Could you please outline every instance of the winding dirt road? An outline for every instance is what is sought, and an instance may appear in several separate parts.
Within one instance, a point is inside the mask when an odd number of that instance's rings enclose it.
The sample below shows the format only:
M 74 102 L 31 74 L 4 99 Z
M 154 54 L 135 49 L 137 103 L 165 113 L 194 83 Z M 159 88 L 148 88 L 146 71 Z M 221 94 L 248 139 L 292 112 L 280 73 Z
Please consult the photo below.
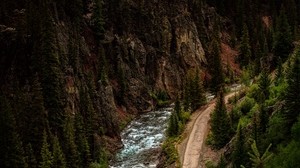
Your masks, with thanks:
M 208 131 L 209 124 L 208 126 L 208 124 L 210 117 L 211 112 L 213 111 L 216 103 L 214 99 L 210 103 L 194 112 L 189 123 L 188 123 L 185 131 L 183 135 L 185 137 L 183 141 L 178 146 L 178 150 L 180 158 L 180 160 L 182 164 L 182 168 L 199 168 L 199 162 L 200 154 L 201 154 L 203 150 L 202 150 Z M 225 96 L 225 103 L 227 103 L 229 98 L 235 95 L 235 92 L 229 94 Z

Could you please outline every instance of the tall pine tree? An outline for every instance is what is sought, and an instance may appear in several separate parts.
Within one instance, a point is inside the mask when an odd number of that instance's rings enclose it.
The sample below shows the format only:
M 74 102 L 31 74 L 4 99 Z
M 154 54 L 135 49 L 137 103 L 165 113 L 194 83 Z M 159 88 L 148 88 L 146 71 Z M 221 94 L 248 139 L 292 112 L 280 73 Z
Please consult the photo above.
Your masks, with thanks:
M 22 142 L 16 128 L 16 121 L 10 103 L 7 98 L 3 95 L 0 95 L 0 134 L 1 132 L 0 141 L 0 150 L 1 148 L 0 157 L 0 167 L 4 167 L 21 168 L 26 167 L 26 164 L 24 156 L 24 150 L 22 144 Z
M 211 130 L 213 141 L 213 145 L 218 149 L 222 148 L 229 140 L 232 132 L 230 124 L 230 120 L 227 114 L 227 112 L 224 100 L 223 92 L 219 92 L 217 99 L 217 103 L 215 108 L 211 116 Z
M 277 22 L 275 31 L 273 45 L 274 59 L 273 64 L 273 68 L 276 68 L 278 64 L 280 59 L 284 62 L 286 61 L 293 47 L 292 44 L 292 35 L 291 31 L 284 8 L 282 8 L 276 22 Z
M 57 136 L 54 136 L 53 141 L 53 147 L 52 145 L 53 149 L 53 158 L 52 167 L 55 168 L 66 168 L 66 164 L 65 157 L 60 145 L 59 140 Z
M 52 168 L 53 161 L 53 157 L 51 152 L 49 148 L 50 146 L 48 142 L 48 138 L 47 133 L 44 129 L 43 138 L 43 142 L 40 155 L 41 155 L 40 168 Z
M 246 24 L 243 25 L 242 37 L 241 41 L 240 52 L 239 59 L 242 66 L 247 66 L 249 64 L 251 57 L 251 50 L 249 34 L 248 28 Z
M 293 62 L 288 74 L 287 81 L 288 85 L 286 90 L 285 101 L 286 102 L 285 106 L 285 110 L 284 114 L 288 130 L 289 129 L 290 131 L 290 129 L 297 120 L 298 115 L 299 117 L 300 97 L 300 51 L 298 48 L 297 51 L 295 53 L 295 57 L 294 62 Z

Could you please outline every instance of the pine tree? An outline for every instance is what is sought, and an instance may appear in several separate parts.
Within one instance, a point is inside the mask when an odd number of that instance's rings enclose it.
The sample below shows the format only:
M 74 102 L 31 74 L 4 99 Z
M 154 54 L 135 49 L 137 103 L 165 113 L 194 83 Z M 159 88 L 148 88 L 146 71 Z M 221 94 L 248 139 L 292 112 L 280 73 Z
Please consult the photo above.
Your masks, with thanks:
M 270 90 L 269 88 L 271 84 L 271 81 L 268 75 L 266 70 L 264 69 L 261 74 L 258 82 L 258 85 L 260 93 L 260 98 L 259 102 L 262 103 L 267 99 L 268 99 L 270 94 Z
M 291 66 L 291 68 L 289 69 L 287 81 L 288 86 L 287 86 L 285 98 L 285 110 L 284 114 L 288 130 L 289 129 L 290 131 L 290 129 L 297 120 L 298 115 L 299 117 L 300 97 L 300 51 L 298 48 L 297 51 L 295 53 L 295 59 Z
M 1 148 L 0 157 L 0 167 L 6 167 L 19 168 L 26 167 L 26 164 L 24 156 L 25 156 L 24 151 L 22 144 L 22 142 L 16 128 L 16 123 L 14 115 L 10 103 L 7 98 L 3 95 L 0 94 L 0 134 L 1 132 L 0 141 L 0 150 Z
M 27 145 L 25 151 L 26 157 L 26 161 L 29 167 L 32 168 L 37 168 L 38 166 L 36 158 L 34 154 L 33 148 L 32 147 L 30 143 L 28 144 Z
M 261 103 L 259 110 L 260 108 L 259 117 L 259 130 L 262 136 L 265 132 L 266 132 L 268 123 L 269 121 L 269 117 L 267 111 L 266 105 L 263 103 L 262 105 Z
M 57 136 L 54 136 L 53 141 L 53 158 L 52 167 L 55 168 L 66 168 L 66 164 L 65 157 L 60 145 L 59 140 Z
M 213 145 L 218 149 L 222 148 L 225 144 L 229 141 L 232 130 L 231 129 L 229 117 L 228 117 L 226 108 L 224 100 L 223 93 L 221 92 L 219 92 L 216 106 L 211 116 L 211 129 L 213 141 Z
M 26 105 L 26 110 L 25 115 L 23 119 L 26 123 L 26 129 L 23 130 L 23 136 L 25 140 L 24 142 L 29 143 L 30 143 L 33 149 L 34 152 L 35 150 L 35 155 L 37 155 L 37 151 L 39 151 L 41 146 L 42 146 L 43 140 L 43 130 L 49 130 L 49 127 L 46 110 L 44 106 L 44 102 L 43 93 L 40 82 L 37 75 L 36 74 L 33 78 L 32 84 L 31 88 L 29 92 L 30 96 Z
M 221 90 L 224 83 L 223 70 L 221 62 L 220 53 L 220 47 L 219 43 L 217 39 L 213 39 L 211 43 L 209 51 L 210 51 L 210 64 L 209 66 L 211 74 L 210 89 L 212 92 L 212 93 L 216 94 Z
M 242 66 L 247 66 L 249 64 L 251 57 L 252 53 L 251 55 L 251 50 L 249 34 L 248 28 L 246 24 L 244 24 L 243 27 L 241 43 L 240 50 L 239 60 L 240 60 Z
M 63 144 L 63 148 L 65 152 L 66 153 L 67 153 L 66 157 L 67 167 L 75 168 L 79 167 L 79 163 L 80 159 L 79 160 L 79 155 L 76 144 L 75 143 L 75 138 L 74 125 L 73 118 L 72 120 L 71 116 L 68 116 L 65 121 L 64 126 L 64 130 L 63 128 L 64 133 Z
M 104 23 L 103 10 L 102 4 L 103 6 L 103 1 L 101 0 L 95 0 L 95 4 L 92 17 L 92 26 L 95 32 L 98 42 L 102 39 L 103 39 L 105 30 L 104 27 L 105 21 Z
M 83 126 L 84 125 L 82 116 L 81 116 L 80 112 L 77 112 L 75 116 L 75 125 L 76 139 L 76 143 L 78 147 L 78 151 L 80 155 L 80 159 L 81 165 L 85 166 L 83 167 L 88 167 L 91 161 L 91 157 L 90 150 L 88 142 L 86 135 L 86 132 Z
M 240 123 L 239 122 L 237 130 L 236 137 L 234 144 L 233 159 L 233 164 L 235 168 L 240 168 L 241 165 L 245 165 L 247 161 L 247 157 L 248 157 L 246 148 L 245 144 L 246 144 L 245 136 Z
M 199 107 L 205 103 L 205 99 L 204 92 L 201 81 L 200 82 L 199 72 L 198 68 L 196 72 L 193 76 L 194 76 L 192 81 L 191 82 L 190 94 L 191 98 L 191 107 L 192 111 L 194 111 L 198 109 Z
M 53 157 L 51 151 L 50 152 L 49 147 L 50 145 L 48 143 L 48 137 L 46 132 L 44 129 L 43 138 L 43 142 L 41 150 L 41 155 L 40 168 L 52 168 L 53 161 Z
M 53 19 L 48 8 L 49 2 L 42 2 L 45 3 L 41 6 L 42 12 L 43 19 L 42 17 L 41 42 L 39 49 L 40 53 L 39 67 L 41 79 L 41 83 L 43 94 L 45 104 L 44 104 L 48 112 L 48 118 L 50 127 L 52 131 L 58 133 L 62 133 L 63 121 L 64 121 L 63 96 L 64 90 L 61 82 L 65 80 L 62 79 L 59 58 L 57 51 L 56 36 L 55 31 L 55 27 Z
M 248 152 L 248 153 L 250 157 L 251 162 L 252 160 L 252 167 L 255 168 L 264 168 L 268 160 L 270 160 L 270 159 L 273 155 L 273 154 L 269 152 L 269 150 L 271 146 L 271 143 L 262 155 L 260 153 L 258 149 L 257 150 L 256 142 L 254 141 L 251 146 L 252 152 L 253 153 Z
M 283 1 L 285 8 L 285 9 L 289 9 L 286 11 L 288 22 L 289 24 L 291 29 L 291 33 L 295 36 L 297 34 L 293 33 L 296 31 L 298 25 L 297 24 L 297 7 L 295 1 L 296 0 L 285 0 Z
M 291 31 L 284 8 L 282 8 L 280 12 L 280 14 L 278 18 L 277 17 L 277 22 L 274 36 L 273 47 L 274 56 L 273 67 L 276 67 L 278 64 L 280 58 L 284 63 L 286 61 L 293 47 L 292 44 L 292 35 Z
M 170 116 L 168 129 L 167 133 L 168 131 L 168 136 L 171 137 L 177 136 L 179 132 L 179 124 L 178 117 L 176 113 L 172 113 L 171 118 Z

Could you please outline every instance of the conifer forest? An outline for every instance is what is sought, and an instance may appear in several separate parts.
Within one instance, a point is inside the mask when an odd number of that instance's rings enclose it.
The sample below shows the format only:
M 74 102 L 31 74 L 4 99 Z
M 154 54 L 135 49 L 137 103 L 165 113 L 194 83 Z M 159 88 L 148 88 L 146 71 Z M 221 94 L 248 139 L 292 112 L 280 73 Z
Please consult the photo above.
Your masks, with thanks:
M 134 167 L 151 168 L 196 168 L 200 167 L 215 168 L 296 168 L 300 166 L 300 0 L 0 0 L 0 168 L 130 168 Z

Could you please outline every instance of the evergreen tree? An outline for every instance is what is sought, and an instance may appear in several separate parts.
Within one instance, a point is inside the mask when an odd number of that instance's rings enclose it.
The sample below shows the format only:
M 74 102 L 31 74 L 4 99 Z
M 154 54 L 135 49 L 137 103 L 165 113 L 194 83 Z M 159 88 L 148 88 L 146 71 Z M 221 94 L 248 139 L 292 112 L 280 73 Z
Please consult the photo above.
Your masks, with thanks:
M 179 132 L 179 124 L 178 117 L 176 113 L 172 113 L 171 118 L 170 116 L 168 129 L 167 133 L 168 131 L 168 136 L 171 137 L 177 136 Z
M 0 150 L 1 148 L 0 157 L 0 167 L 22 168 L 27 166 L 25 160 L 24 155 L 24 150 L 22 144 L 22 142 L 16 128 L 16 123 L 14 115 L 10 103 L 5 96 L 4 96 L 0 94 L 0 134 L 1 132 L 0 141 Z
M 64 131 L 63 148 L 65 152 L 66 153 L 67 153 L 66 157 L 67 167 L 74 168 L 75 168 L 79 167 L 79 163 L 80 159 L 79 160 L 79 155 L 76 144 L 75 143 L 75 139 L 74 124 L 73 119 L 69 116 L 68 115 L 64 124 Z
M 258 142 L 259 130 L 259 120 L 257 112 L 254 112 L 252 119 L 252 124 L 251 122 L 252 128 L 252 136 L 255 141 Z
M 267 111 L 266 106 L 265 104 L 261 104 L 259 110 L 260 108 L 259 117 L 259 130 L 261 134 L 264 134 L 266 131 L 269 120 L 269 117 Z
M 284 81 L 284 77 L 282 65 L 281 61 L 279 61 L 276 71 L 274 84 L 277 86 L 283 82 Z
M 90 150 L 88 142 L 86 135 L 86 132 L 83 126 L 84 125 L 82 116 L 81 116 L 80 112 L 77 112 L 75 116 L 75 125 L 76 139 L 76 143 L 78 147 L 78 151 L 80 155 L 81 165 L 85 166 L 83 167 L 88 167 L 91 161 L 91 157 Z
M 241 165 L 245 165 L 247 162 L 247 156 L 248 158 L 246 147 L 246 143 L 245 136 L 240 123 L 239 122 L 237 130 L 236 137 L 234 144 L 233 159 L 233 166 L 236 168 L 240 168 Z
M 191 98 L 191 107 L 192 111 L 194 111 L 198 109 L 199 107 L 205 103 L 205 99 L 204 92 L 201 81 L 200 82 L 199 72 L 198 68 L 196 72 L 193 76 L 194 76 L 192 81 L 191 82 L 190 94 Z
M 216 94 L 221 90 L 224 83 L 224 80 L 222 67 L 220 55 L 220 47 L 219 43 L 217 39 L 213 39 L 212 43 L 211 43 L 209 51 L 210 53 L 210 64 L 209 66 L 211 74 L 210 89 L 212 92 L 212 93 Z
M 280 14 L 278 18 L 277 17 L 277 22 L 274 36 L 273 47 L 274 56 L 273 67 L 276 67 L 278 64 L 280 58 L 284 63 L 286 61 L 293 47 L 292 44 L 292 35 L 291 31 L 284 8 L 282 8 L 280 12 Z
M 296 35 L 295 32 L 298 26 L 297 23 L 297 7 L 295 1 L 296 0 L 284 0 L 283 2 L 286 10 L 287 8 L 288 10 L 286 12 L 287 17 L 288 21 L 289 24 L 291 29 L 291 33 L 294 35 Z M 293 39 L 295 38 L 293 37 L 292 37 Z
M 242 66 L 247 66 L 249 64 L 251 57 L 252 53 L 251 55 L 251 48 L 250 44 L 249 40 L 250 41 L 248 28 L 246 24 L 243 25 L 242 37 L 241 41 L 240 52 L 239 59 Z
M 36 74 L 33 78 L 32 85 L 30 91 L 29 90 L 30 97 L 26 98 L 27 99 L 28 99 L 26 103 L 25 115 L 23 119 L 26 124 L 26 130 L 24 127 L 23 132 L 23 136 L 26 143 L 30 143 L 31 145 L 35 155 L 37 155 L 43 142 L 43 130 L 49 130 L 49 128 L 46 109 L 45 109 L 44 105 L 44 101 L 43 94 L 40 81 L 39 80 L 37 75 Z
M 29 167 L 32 168 L 37 168 L 38 166 L 36 158 L 34 154 L 33 148 L 32 147 L 30 143 L 26 146 L 25 152 L 26 156 L 26 161 Z
M 65 80 L 62 79 L 59 60 L 59 56 L 57 52 L 56 36 L 55 31 L 55 27 L 53 19 L 48 8 L 50 2 L 44 2 L 44 5 L 40 6 L 44 10 L 42 14 L 43 18 L 42 19 L 41 39 L 40 49 L 40 53 L 39 69 L 41 73 L 41 83 L 43 94 L 45 104 L 44 104 L 48 112 L 48 118 L 50 127 L 53 131 L 51 132 L 62 133 L 63 121 L 64 121 L 63 96 L 64 91 L 61 82 Z
M 297 120 L 298 115 L 299 117 L 300 97 L 300 51 L 298 48 L 297 51 L 295 53 L 295 59 L 290 69 L 289 69 L 287 81 L 288 86 L 287 86 L 285 98 L 285 110 L 284 115 L 286 120 L 287 128 L 287 129 L 291 130 L 290 129 Z
M 60 145 L 59 140 L 57 136 L 54 136 L 53 141 L 53 157 L 52 168 L 66 168 L 66 166 L 65 157 Z
M 217 99 L 217 103 L 215 108 L 211 116 L 211 129 L 213 141 L 213 145 L 218 149 L 222 148 L 229 141 L 231 134 L 231 129 L 229 117 L 228 117 L 226 108 L 224 100 L 223 93 L 221 92 L 219 92 Z
M 261 74 L 259 79 L 258 84 L 260 96 L 259 95 L 260 99 L 259 102 L 262 103 L 267 99 L 268 99 L 270 94 L 270 90 L 269 88 L 271 84 L 271 81 L 268 75 L 266 70 L 264 69 Z
M 105 21 L 104 23 L 103 10 L 103 1 L 101 0 L 95 0 L 95 4 L 92 17 L 92 25 L 93 29 L 95 32 L 97 39 L 98 43 L 102 38 L 103 40 L 105 30 L 104 27 Z
M 252 167 L 255 168 L 264 168 L 268 160 L 270 160 L 270 159 L 273 155 L 273 154 L 269 152 L 269 150 L 271 146 L 271 143 L 262 155 L 260 153 L 258 149 L 257 150 L 256 142 L 254 141 L 251 146 L 252 152 L 253 153 L 248 152 L 248 153 L 250 157 L 251 162 L 252 160 Z
M 40 155 L 41 155 L 40 168 L 52 168 L 53 161 L 53 157 L 51 151 L 49 150 L 48 137 L 46 132 L 44 129 L 43 138 L 43 142 Z

